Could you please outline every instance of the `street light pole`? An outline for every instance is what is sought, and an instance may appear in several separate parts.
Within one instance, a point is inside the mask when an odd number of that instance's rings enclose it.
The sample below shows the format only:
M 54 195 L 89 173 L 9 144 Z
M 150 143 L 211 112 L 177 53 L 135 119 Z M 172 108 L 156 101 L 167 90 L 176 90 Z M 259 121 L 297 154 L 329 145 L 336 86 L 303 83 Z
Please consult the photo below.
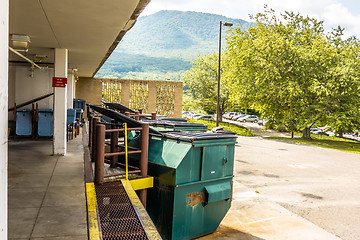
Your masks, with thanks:
M 218 69 L 217 94 L 217 101 L 216 118 L 216 127 L 220 126 L 219 125 L 220 117 L 220 87 L 221 69 L 221 39 L 222 29 L 222 25 L 230 27 L 234 25 L 231 23 L 224 22 L 220 21 L 219 38 L 219 52 Z

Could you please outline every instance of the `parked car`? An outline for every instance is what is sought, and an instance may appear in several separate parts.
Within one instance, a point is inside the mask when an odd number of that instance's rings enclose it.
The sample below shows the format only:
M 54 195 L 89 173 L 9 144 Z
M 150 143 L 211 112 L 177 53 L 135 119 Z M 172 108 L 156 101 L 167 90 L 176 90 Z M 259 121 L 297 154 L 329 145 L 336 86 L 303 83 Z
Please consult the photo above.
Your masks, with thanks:
M 240 113 L 237 113 L 233 114 L 230 118 L 231 120 L 235 120 L 233 119 L 240 115 L 242 114 Z
M 312 134 L 322 135 L 329 136 L 329 134 L 321 130 L 316 130 L 318 131 L 311 131 Z
M 235 114 L 237 113 L 235 112 L 230 112 L 226 114 L 225 114 L 224 118 L 228 119 L 232 119 L 230 118 Z
M 197 116 L 192 119 L 205 119 L 203 120 L 208 119 L 209 120 L 213 118 L 213 115 L 206 115 L 202 114 L 202 115 Z
M 216 127 L 211 130 L 211 132 L 215 133 L 219 133 L 226 134 L 236 135 L 236 133 L 229 130 L 224 129 L 223 127 L 219 126 L 220 127 Z
M 254 123 L 258 122 L 259 119 L 258 116 L 254 115 L 249 115 L 245 116 L 241 118 L 238 119 L 238 121 L 243 122 L 254 122 Z
M 265 126 L 266 124 L 269 120 L 270 119 L 262 119 L 264 120 L 259 120 L 258 123 L 259 126 Z
M 197 119 L 202 116 L 204 116 L 204 114 L 194 114 L 190 117 L 193 119 Z
M 242 113 L 232 118 L 232 120 L 236 121 L 237 120 L 240 118 L 247 116 L 246 114 L 242 114 Z

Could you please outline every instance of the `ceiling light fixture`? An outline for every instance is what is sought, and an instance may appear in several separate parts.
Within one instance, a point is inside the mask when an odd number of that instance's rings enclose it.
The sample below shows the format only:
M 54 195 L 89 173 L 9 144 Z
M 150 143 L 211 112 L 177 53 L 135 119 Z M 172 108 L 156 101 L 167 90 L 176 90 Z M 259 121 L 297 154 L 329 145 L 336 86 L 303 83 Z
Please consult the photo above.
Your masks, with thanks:
M 23 51 L 27 52 L 29 47 L 30 41 L 30 37 L 24 34 L 11 34 L 10 37 L 10 41 L 11 47 L 18 51 Z

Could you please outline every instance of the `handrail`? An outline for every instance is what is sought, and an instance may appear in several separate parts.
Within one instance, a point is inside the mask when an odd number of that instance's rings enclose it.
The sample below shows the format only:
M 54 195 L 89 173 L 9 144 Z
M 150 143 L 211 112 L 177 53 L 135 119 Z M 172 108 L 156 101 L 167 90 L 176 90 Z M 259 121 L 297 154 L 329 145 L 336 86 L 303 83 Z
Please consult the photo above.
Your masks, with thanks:
M 126 122 L 122 123 L 124 129 L 117 129 L 121 125 L 113 124 L 111 129 L 106 130 L 105 124 L 100 123 L 100 119 L 92 116 L 90 117 L 91 127 L 90 131 L 91 135 L 91 142 L 92 156 L 95 163 L 95 184 L 104 184 L 104 178 L 121 175 L 125 175 L 126 180 L 129 180 L 129 174 L 138 173 L 143 178 L 147 178 L 148 168 L 148 156 L 149 134 L 149 123 L 140 123 L 141 127 L 137 127 L 128 128 L 128 124 Z M 117 156 L 125 154 L 125 173 L 119 173 L 107 175 L 104 176 L 104 162 L 109 163 L 108 159 L 110 158 L 110 167 L 117 167 L 118 161 Z M 140 148 L 135 148 L 128 145 L 128 132 L 132 130 L 137 130 L 141 131 L 140 140 Z M 139 165 L 139 170 L 133 170 L 129 171 L 129 161 L 128 154 L 140 154 Z M 139 197 L 144 205 L 146 205 L 146 189 L 138 189 Z M 124 146 L 119 147 L 118 139 L 119 135 L 118 132 L 121 132 L 124 131 Z M 105 132 L 111 132 L 110 152 L 106 152 L 109 146 L 109 145 L 105 140 Z
M 126 173 L 126 180 L 128 180 L 128 155 L 127 140 L 127 123 L 124 123 L 124 127 L 125 131 L 124 130 L 125 137 L 124 135 L 125 147 L 125 157 Z

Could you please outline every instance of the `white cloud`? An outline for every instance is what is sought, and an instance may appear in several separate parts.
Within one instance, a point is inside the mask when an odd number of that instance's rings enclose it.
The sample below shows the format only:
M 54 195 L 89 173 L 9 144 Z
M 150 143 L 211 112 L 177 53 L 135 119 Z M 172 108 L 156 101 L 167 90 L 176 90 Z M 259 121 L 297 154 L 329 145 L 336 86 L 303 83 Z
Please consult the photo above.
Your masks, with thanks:
M 171 10 L 192 11 L 205 12 L 223 15 L 229 17 L 236 18 L 240 18 L 245 20 L 249 20 L 248 14 L 255 14 L 263 11 L 264 4 L 265 4 L 279 12 L 288 11 L 298 12 L 303 15 L 317 18 L 319 20 L 324 20 L 326 29 L 331 31 L 331 28 L 335 28 L 339 25 L 345 28 L 345 32 L 346 36 L 354 35 L 360 38 L 360 13 L 354 13 L 354 11 L 358 11 L 358 8 L 354 8 L 353 6 L 347 7 L 343 4 L 350 2 L 347 0 L 304 0 L 299 1 L 279 0 L 254 0 L 250 1 L 238 0 L 180 0 L 151 0 L 143 14 L 146 15 L 152 14 L 160 10 Z

